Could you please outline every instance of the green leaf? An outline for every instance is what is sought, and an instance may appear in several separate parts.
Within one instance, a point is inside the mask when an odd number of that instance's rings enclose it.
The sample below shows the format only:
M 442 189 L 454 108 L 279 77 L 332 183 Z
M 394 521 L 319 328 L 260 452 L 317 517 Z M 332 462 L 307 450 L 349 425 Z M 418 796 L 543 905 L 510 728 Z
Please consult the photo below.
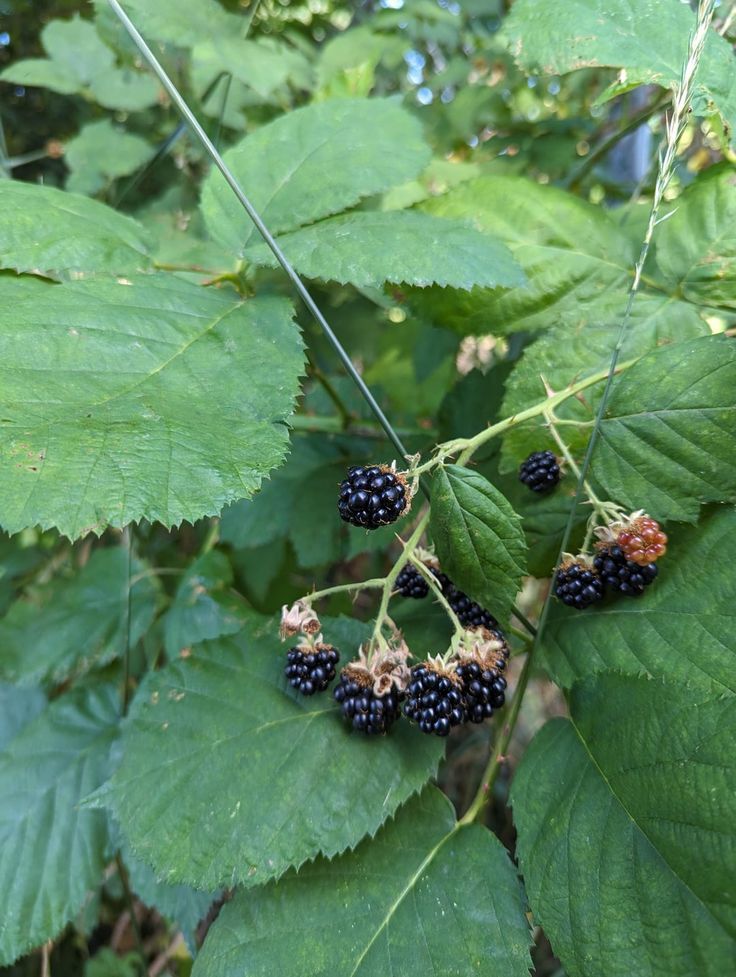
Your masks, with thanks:
M 143 138 L 115 127 L 109 119 L 104 119 L 84 125 L 79 133 L 66 144 L 65 159 L 71 171 L 66 185 L 69 191 L 93 195 L 115 179 L 132 173 L 152 157 L 153 149 Z
M 0 224 L 0 266 L 20 272 L 36 272 L 59 278 L 100 272 L 127 273 L 148 268 L 150 240 L 144 228 L 132 219 L 86 197 L 44 186 L 16 181 L 5 181 L 2 192 L 4 221 Z
M 288 977 L 411 977 L 502 974 L 506 977 L 528 977 L 530 936 L 515 870 L 501 844 L 486 828 L 476 825 L 460 826 L 446 797 L 430 786 L 419 797 L 412 799 L 374 839 L 364 841 L 356 850 L 329 863 L 321 859 L 297 873 L 293 871 L 276 883 L 240 893 L 223 909 L 194 965 L 193 977 L 225 977 L 237 973 L 247 977 L 266 977 L 275 973 Z
M 685 298 L 692 302 L 718 307 L 733 312 L 736 308 L 736 175 L 733 169 L 716 167 L 691 184 L 674 203 L 673 212 L 657 231 L 653 261 L 655 268 L 664 276 L 675 283 Z
M 733 450 L 736 433 L 736 405 L 733 394 L 736 384 L 736 348 L 725 336 L 711 336 L 674 344 L 646 355 L 615 382 L 600 429 L 600 439 L 592 463 L 592 473 L 612 499 L 633 509 L 645 508 L 654 518 L 693 522 L 698 516 L 700 503 L 736 500 L 736 461 Z
M 45 694 L 40 688 L 34 687 L 23 689 L 4 683 L 0 683 L 0 751 L 4 750 L 13 738 L 30 722 L 43 711 L 47 703 Z
M 75 94 L 81 90 L 82 84 L 76 74 L 63 64 L 44 58 L 23 59 L 9 65 L 0 72 L 0 80 L 18 85 L 39 87 L 46 88 L 61 94 Z
M 241 37 L 223 35 L 196 45 L 192 52 L 193 63 L 205 78 L 204 71 L 208 68 L 210 80 L 223 70 L 265 99 L 286 82 L 290 74 L 294 52 L 284 46 L 274 49 L 259 41 L 245 40 Z
M 225 554 L 217 551 L 211 551 L 191 562 L 178 587 L 172 604 L 164 617 L 164 641 L 167 654 L 171 657 L 177 657 L 182 650 L 204 640 L 238 632 L 242 628 L 247 604 L 232 588 L 232 570 Z
M 431 215 L 404 211 L 363 211 L 335 217 L 279 238 L 279 244 L 296 269 L 308 278 L 321 278 L 364 287 L 389 282 L 426 286 L 433 283 L 468 290 L 475 285 L 489 287 L 517 285 L 523 281 L 523 274 L 505 246 L 501 242 L 461 221 L 436 218 Z M 276 268 L 277 262 L 264 243 L 245 251 L 245 259 Z
M 682 65 L 687 57 L 689 36 L 695 27 L 695 17 L 686 4 L 660 0 L 638 0 L 634 5 L 628 0 L 568 0 L 559 7 L 540 0 L 518 0 L 504 23 L 506 32 L 517 60 L 527 70 L 552 74 L 561 74 L 581 68 L 604 66 L 626 69 L 641 84 L 654 84 L 673 89 L 680 83 Z M 713 102 L 731 129 L 736 125 L 736 74 L 731 47 L 725 39 L 710 30 L 695 81 L 695 111 L 706 115 Z
M 732 880 L 736 877 L 736 697 L 715 700 L 680 684 L 607 674 L 574 687 L 571 703 L 572 720 L 553 719 L 537 735 L 517 770 L 511 795 L 518 834 L 518 852 L 532 909 L 570 977 L 597 977 L 624 974 L 630 977 L 720 977 L 731 969 L 736 953 L 736 897 Z
M 101 39 L 90 21 L 76 15 L 69 20 L 53 20 L 44 27 L 41 33 L 41 41 L 51 60 L 77 77 L 82 84 L 89 84 L 95 76 L 112 67 L 115 60 L 114 53 Z
M 108 837 L 106 813 L 78 808 L 79 801 L 102 784 L 109 775 L 108 755 L 117 731 L 119 705 L 114 686 L 102 685 L 92 689 L 77 689 L 61 697 L 22 730 L 0 756 L 0 882 L 5 906 L 0 924 L 0 964 L 7 965 L 31 949 L 52 938 L 79 912 L 92 891 L 102 880 Z
M 197 646 L 192 655 L 150 675 L 135 698 L 124 736 L 124 758 L 112 781 L 112 805 L 136 855 L 154 867 L 160 879 L 210 888 L 241 883 L 252 886 L 277 877 L 321 852 L 332 857 L 371 833 L 435 773 L 443 748 L 402 722 L 381 742 L 350 733 L 329 693 L 309 700 L 287 687 L 283 672 L 286 649 L 278 642 L 276 622 L 253 617 L 237 637 Z M 354 657 L 368 627 L 354 620 L 323 621 L 325 638 L 339 648 L 343 664 Z
M 736 604 L 736 574 L 716 572 L 718 566 L 731 567 L 736 561 L 736 513 L 731 507 L 713 510 L 694 527 L 674 526 L 669 530 L 668 553 L 658 562 L 659 576 L 640 599 L 615 598 L 587 614 L 571 611 L 555 601 L 551 609 L 544 641 L 545 664 L 557 683 L 568 687 L 577 679 L 609 668 L 636 675 L 643 672 L 659 679 L 670 679 L 707 691 L 736 693 L 734 666 L 736 662 L 736 638 L 733 627 L 733 609 Z
M 441 565 L 457 586 L 501 620 L 506 619 L 520 587 L 525 568 L 526 546 L 520 520 L 504 496 L 479 473 L 452 464 L 438 469 L 433 479 L 430 529 Z
M 608 316 L 599 321 L 563 322 L 553 326 L 527 347 L 512 373 L 500 413 L 502 417 L 514 415 L 540 402 L 547 396 L 544 380 L 557 392 L 588 376 L 607 369 L 618 341 L 623 313 L 618 317 Z M 618 360 L 623 363 L 672 342 L 710 334 L 710 330 L 694 308 L 685 303 L 663 297 L 641 295 L 635 301 Z M 504 435 L 501 454 L 502 471 L 514 471 L 531 452 L 548 449 L 558 453 L 558 447 L 547 429 L 544 417 L 540 416 L 513 428 Z M 594 420 L 605 383 L 601 382 L 583 392 L 582 398 L 572 397 L 556 408 L 556 414 L 561 420 L 582 422 L 589 425 Z M 561 432 L 574 455 L 583 453 L 592 428 L 567 425 Z
M 427 163 L 431 152 L 423 140 L 419 121 L 394 102 L 381 100 L 341 99 L 303 107 L 280 117 L 245 137 L 223 157 L 271 232 L 289 231 L 356 205 L 363 197 L 381 192 L 417 174 Z M 211 235 L 242 257 L 247 247 L 261 239 L 246 214 L 234 205 L 232 192 L 219 172 L 213 169 L 205 180 L 201 205 Z
M 131 646 L 135 645 L 152 624 L 156 608 L 156 589 L 150 576 L 140 577 L 131 587 L 130 619 L 128 619 L 128 552 L 123 546 L 116 546 L 95 551 L 85 566 L 75 575 L 65 580 L 54 580 L 40 589 L 16 600 L 0 623 L 0 678 L 20 684 L 57 684 L 101 666 L 124 653 L 128 640 L 128 621 Z M 131 580 L 141 572 L 141 563 L 133 561 Z
M 303 361 L 301 338 L 291 319 L 291 305 L 281 298 L 261 297 L 245 301 L 226 291 L 200 288 L 165 274 L 115 282 L 97 280 L 30 289 L 26 299 L 0 279 L 0 295 L 7 289 L 14 302 L 0 301 L 0 514 L 0 523 L 11 533 L 31 525 L 54 526 L 71 538 L 144 518 L 170 526 L 218 513 L 226 503 L 251 495 L 267 472 L 283 460 L 288 440 L 284 422 L 291 412 Z
M 527 283 L 507 290 L 474 290 L 468 294 L 435 288 L 421 294 L 421 308 L 426 308 L 435 320 L 466 334 L 503 334 L 525 329 L 538 329 L 562 319 L 572 324 L 590 320 L 602 302 L 610 306 L 612 293 L 624 312 L 627 288 L 635 258 L 635 246 L 605 211 L 561 190 L 517 176 L 487 175 L 464 183 L 444 195 L 421 203 L 421 210 L 441 217 L 471 220 L 481 230 L 503 241 L 525 273 Z
M 106 108 L 129 112 L 140 111 L 157 104 L 162 90 L 152 76 L 127 68 L 112 68 L 95 76 L 90 85 L 90 91 L 96 102 Z

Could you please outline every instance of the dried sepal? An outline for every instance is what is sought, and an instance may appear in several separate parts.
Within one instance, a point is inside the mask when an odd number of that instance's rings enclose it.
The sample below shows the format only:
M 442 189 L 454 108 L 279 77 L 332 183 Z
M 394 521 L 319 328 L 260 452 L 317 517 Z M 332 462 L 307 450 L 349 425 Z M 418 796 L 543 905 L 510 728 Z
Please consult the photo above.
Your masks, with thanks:
M 316 635 L 321 629 L 320 621 L 316 613 L 307 602 L 299 599 L 290 607 L 283 605 L 279 632 L 282 641 L 297 634 Z

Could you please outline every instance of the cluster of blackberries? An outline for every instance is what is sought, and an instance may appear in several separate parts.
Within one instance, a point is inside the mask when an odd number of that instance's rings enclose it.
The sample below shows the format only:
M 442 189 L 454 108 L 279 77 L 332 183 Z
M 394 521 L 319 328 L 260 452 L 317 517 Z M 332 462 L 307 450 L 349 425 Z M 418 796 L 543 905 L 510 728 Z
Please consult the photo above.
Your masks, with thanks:
M 402 474 L 392 471 L 387 465 L 378 466 L 354 466 L 348 469 L 347 475 L 340 485 L 338 508 L 341 519 L 353 525 L 367 529 L 375 529 L 394 522 L 409 508 L 409 493 L 406 481 Z
M 531 490 L 537 493 L 545 493 L 552 490 L 560 481 L 561 473 L 559 461 L 552 451 L 546 450 L 531 453 L 519 468 L 519 480 Z
M 454 585 L 447 575 L 432 566 L 427 566 L 428 570 L 436 579 L 450 606 L 462 625 L 468 629 L 484 628 L 496 636 L 501 634 L 497 621 L 493 615 Z M 429 585 L 421 573 L 413 566 L 409 564 L 403 568 L 396 580 L 396 591 L 406 598 L 424 599 L 429 594 Z
M 387 732 L 391 725 L 400 715 L 401 695 L 394 687 L 382 695 L 377 695 L 371 685 L 361 680 L 359 676 L 352 674 L 348 666 L 343 672 L 333 694 L 336 701 L 340 704 L 343 716 L 354 729 L 369 735 Z
M 555 594 L 563 603 L 576 609 L 583 609 L 601 600 L 607 591 L 629 596 L 640 596 L 656 577 L 658 572 L 656 562 L 641 566 L 627 559 L 626 554 L 619 545 L 607 545 L 599 548 L 591 564 L 580 560 L 566 562 L 558 570 L 555 587 Z
M 309 696 L 325 690 L 334 678 L 339 657 L 339 652 L 330 645 L 318 644 L 313 647 L 292 647 L 287 654 L 287 664 L 285 668 L 285 675 L 290 684 L 302 694 Z

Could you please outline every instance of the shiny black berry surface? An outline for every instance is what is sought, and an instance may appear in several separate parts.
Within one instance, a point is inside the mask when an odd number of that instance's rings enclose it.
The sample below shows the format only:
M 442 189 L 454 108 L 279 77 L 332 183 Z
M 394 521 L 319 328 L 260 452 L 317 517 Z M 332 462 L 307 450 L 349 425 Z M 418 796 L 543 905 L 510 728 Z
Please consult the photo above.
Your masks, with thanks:
M 302 694 L 308 696 L 325 690 L 334 678 L 339 657 L 338 651 L 330 646 L 316 646 L 314 651 L 297 647 L 291 648 L 287 655 L 287 664 L 285 668 L 285 674 L 290 684 Z
M 446 737 L 452 728 L 465 721 L 466 715 L 464 698 L 460 686 L 446 675 L 422 665 L 412 668 L 411 679 L 407 688 L 404 713 L 407 718 L 417 723 L 422 732 Z
M 594 560 L 594 565 L 607 589 L 628 596 L 640 596 L 646 587 L 653 582 L 658 572 L 656 563 L 640 566 L 628 560 L 622 548 L 618 546 L 611 546 L 600 550 Z
M 604 584 L 596 570 L 578 563 L 573 563 L 558 571 L 555 587 L 555 595 L 568 606 L 581 610 L 602 599 L 604 592 Z
M 343 717 L 349 722 L 352 728 L 367 735 L 386 733 L 395 720 L 400 717 L 400 697 L 398 691 L 392 690 L 380 696 L 376 695 L 371 687 L 358 682 L 343 673 L 333 692 L 335 700 L 340 704 Z
M 429 586 L 427 582 L 420 572 L 413 565 L 406 565 L 400 572 L 396 580 L 395 588 L 398 593 L 407 598 L 422 599 L 428 595 L 429 591 Z
M 498 629 L 498 622 L 492 614 L 476 602 L 471 600 L 466 594 L 453 586 L 447 594 L 448 602 L 463 626 L 470 629 L 482 627 L 492 631 Z
M 375 529 L 394 522 L 402 515 L 408 504 L 407 490 L 403 480 L 395 473 L 376 466 L 354 466 L 349 469 L 346 477 L 340 485 L 338 505 L 339 514 L 344 521 L 366 529 Z
M 504 705 L 505 699 L 506 680 L 494 669 L 483 668 L 478 662 L 470 661 L 457 666 L 457 674 L 461 681 L 465 699 L 467 719 L 473 723 L 479 723 L 492 716 L 494 711 Z
M 550 450 L 532 453 L 521 465 L 519 471 L 519 479 L 533 491 L 539 493 L 543 493 L 551 490 L 557 485 L 560 479 L 560 468 L 556 457 Z

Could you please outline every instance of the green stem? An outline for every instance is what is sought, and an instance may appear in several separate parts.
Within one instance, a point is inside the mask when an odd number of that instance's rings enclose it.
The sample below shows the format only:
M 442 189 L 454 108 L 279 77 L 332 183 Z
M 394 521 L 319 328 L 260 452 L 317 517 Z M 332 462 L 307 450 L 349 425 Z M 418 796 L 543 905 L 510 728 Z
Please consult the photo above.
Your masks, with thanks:
M 456 635 L 460 635 L 466 630 L 447 600 L 437 580 L 422 561 L 412 552 L 409 560 L 426 581 L 435 596 L 446 612 L 452 623 Z
M 125 637 L 123 689 L 122 706 L 122 715 L 126 716 L 129 708 L 130 688 L 131 623 L 132 601 L 132 528 L 128 526 L 122 530 L 122 541 L 127 551 L 126 599 L 125 612 L 125 625 L 124 629 Z
M 384 587 L 387 578 L 373 578 L 368 580 L 338 585 L 308 594 L 301 599 L 306 603 L 309 604 L 326 597 L 341 593 L 346 593 L 358 590 L 369 589 L 375 589 Z
M 508 630 L 516 637 L 528 645 L 532 645 L 533 637 L 520 629 L 515 627 L 514 625 L 509 625 Z
M 331 381 L 314 361 L 310 354 L 307 353 L 312 377 L 318 381 L 331 401 L 335 406 L 340 416 L 341 424 L 341 430 L 347 429 L 350 425 L 353 419 L 351 414 L 347 407 L 342 400 Z

